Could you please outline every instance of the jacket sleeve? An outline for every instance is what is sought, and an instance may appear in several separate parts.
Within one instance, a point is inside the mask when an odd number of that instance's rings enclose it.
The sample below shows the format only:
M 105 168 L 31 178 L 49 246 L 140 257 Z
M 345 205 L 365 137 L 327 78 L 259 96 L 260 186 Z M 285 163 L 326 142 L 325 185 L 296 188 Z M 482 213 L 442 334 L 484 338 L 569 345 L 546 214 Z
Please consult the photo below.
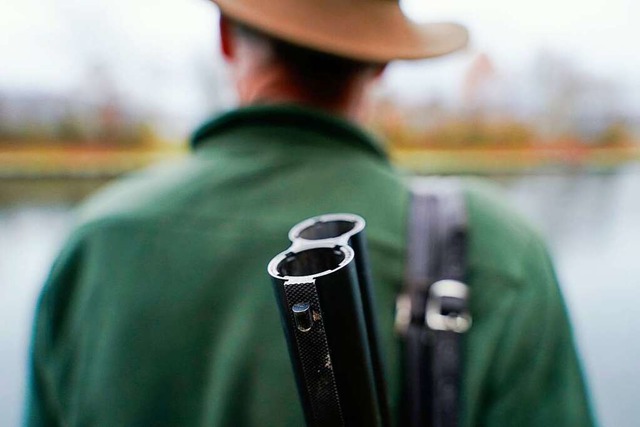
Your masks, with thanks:
M 494 371 L 491 403 L 487 408 L 485 425 L 491 426 L 548 427 L 590 427 L 595 425 L 584 380 L 574 342 L 567 312 L 552 263 L 545 247 L 540 239 L 534 238 L 525 253 L 523 282 L 504 326 Z
M 72 303 L 72 292 L 79 281 L 81 261 L 81 248 L 79 242 L 70 240 L 66 247 L 62 250 L 52 268 L 48 278 L 42 289 L 37 305 L 33 327 L 28 374 L 27 392 L 25 402 L 24 427 L 55 427 L 65 425 L 63 417 L 63 399 L 61 385 L 67 382 L 69 371 L 65 359 L 57 357 L 57 349 L 64 347 L 70 332 L 65 309 Z
M 33 356 L 29 367 L 30 371 L 26 400 L 25 416 L 23 425 L 27 427 L 52 427 L 62 425 L 56 421 L 54 413 L 46 396 L 46 390 L 45 381 L 42 374 L 39 370 Z

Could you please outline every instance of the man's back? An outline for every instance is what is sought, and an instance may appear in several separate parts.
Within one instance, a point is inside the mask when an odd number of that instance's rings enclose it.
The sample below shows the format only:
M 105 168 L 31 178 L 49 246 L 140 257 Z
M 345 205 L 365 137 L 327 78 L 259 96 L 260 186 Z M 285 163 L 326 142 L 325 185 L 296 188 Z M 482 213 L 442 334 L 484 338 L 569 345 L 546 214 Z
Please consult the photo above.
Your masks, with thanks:
M 392 331 L 394 302 L 402 277 L 408 192 L 375 144 L 357 128 L 323 113 L 292 107 L 256 107 L 233 112 L 202 128 L 195 137 L 196 153 L 177 166 L 151 170 L 109 189 L 84 208 L 84 217 L 56 264 L 42 299 L 36 326 L 31 415 L 32 425 L 300 426 L 303 420 L 266 266 L 271 257 L 288 246 L 287 233 L 291 225 L 314 215 L 335 212 L 357 213 L 365 218 L 391 397 L 396 408 L 400 397 L 400 351 Z M 471 309 L 476 321 L 468 337 L 465 367 L 464 405 L 466 425 L 590 425 L 589 412 L 562 302 L 547 254 L 537 237 L 497 201 L 475 190 L 466 193 L 471 227 L 469 281 L 472 290 Z M 539 410 L 528 403 L 558 398 Z

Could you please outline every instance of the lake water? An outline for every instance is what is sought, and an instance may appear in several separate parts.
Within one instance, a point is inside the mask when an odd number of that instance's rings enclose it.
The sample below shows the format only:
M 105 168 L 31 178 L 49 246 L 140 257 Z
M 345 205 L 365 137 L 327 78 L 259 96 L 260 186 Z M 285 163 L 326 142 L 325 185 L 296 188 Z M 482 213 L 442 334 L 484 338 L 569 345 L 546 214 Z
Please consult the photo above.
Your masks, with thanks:
M 636 362 L 640 357 L 640 341 L 635 339 L 635 332 L 640 330 L 640 319 L 637 315 L 640 296 L 640 167 L 631 167 L 612 173 L 595 175 L 578 173 L 566 174 L 532 175 L 521 177 L 494 177 L 495 181 L 504 188 L 516 206 L 546 235 L 555 258 L 563 289 L 575 327 L 576 336 L 590 384 L 595 405 L 602 427 L 633 427 L 640 421 L 640 406 L 635 402 L 640 393 L 640 373 Z M 0 208 L 0 427 L 19 426 L 24 388 L 24 376 L 32 314 L 37 294 L 52 259 L 71 224 L 70 204 L 17 204 L 13 202 Z M 0 194 L 4 188 L 0 180 Z

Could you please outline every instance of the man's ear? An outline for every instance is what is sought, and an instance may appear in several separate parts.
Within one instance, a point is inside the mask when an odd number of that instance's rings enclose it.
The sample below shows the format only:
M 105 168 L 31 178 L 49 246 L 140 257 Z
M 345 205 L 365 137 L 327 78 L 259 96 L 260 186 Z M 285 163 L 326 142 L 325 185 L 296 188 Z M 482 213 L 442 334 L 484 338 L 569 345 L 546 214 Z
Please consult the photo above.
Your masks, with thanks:
M 219 21 L 220 43 L 220 47 L 223 57 L 228 61 L 234 58 L 233 40 L 233 24 L 225 16 L 221 14 Z
M 380 64 L 376 65 L 375 73 L 374 76 L 376 79 L 380 78 L 386 69 L 388 64 L 389 63 L 382 63 L 384 64 Z

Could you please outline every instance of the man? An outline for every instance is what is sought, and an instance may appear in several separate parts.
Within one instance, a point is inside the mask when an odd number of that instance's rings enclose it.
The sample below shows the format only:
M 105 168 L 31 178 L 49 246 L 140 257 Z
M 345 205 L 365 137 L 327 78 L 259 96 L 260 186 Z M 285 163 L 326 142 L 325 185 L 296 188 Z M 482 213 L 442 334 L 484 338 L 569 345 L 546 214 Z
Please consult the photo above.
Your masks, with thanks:
M 404 261 L 408 192 L 376 143 L 355 124 L 366 92 L 389 60 L 433 57 L 457 50 L 466 44 L 466 30 L 454 24 L 416 25 L 406 20 L 395 1 L 304 0 L 216 0 L 223 13 L 220 23 L 221 51 L 231 66 L 241 107 L 204 125 L 193 137 L 194 154 L 178 165 L 150 169 L 109 188 L 83 207 L 81 220 L 57 260 L 41 296 L 35 324 L 27 426 L 301 426 L 304 422 L 266 268 L 268 261 L 287 246 L 287 230 L 300 220 L 323 213 L 352 212 L 365 217 L 393 412 L 398 412 L 400 364 L 397 339 L 392 331 L 394 301 L 400 285 Z M 547 252 L 538 237 L 485 188 L 474 186 L 466 191 L 470 228 L 469 275 L 475 324 L 468 335 L 464 361 L 463 418 L 464 426 L 591 426 L 591 416 L 565 310 Z

